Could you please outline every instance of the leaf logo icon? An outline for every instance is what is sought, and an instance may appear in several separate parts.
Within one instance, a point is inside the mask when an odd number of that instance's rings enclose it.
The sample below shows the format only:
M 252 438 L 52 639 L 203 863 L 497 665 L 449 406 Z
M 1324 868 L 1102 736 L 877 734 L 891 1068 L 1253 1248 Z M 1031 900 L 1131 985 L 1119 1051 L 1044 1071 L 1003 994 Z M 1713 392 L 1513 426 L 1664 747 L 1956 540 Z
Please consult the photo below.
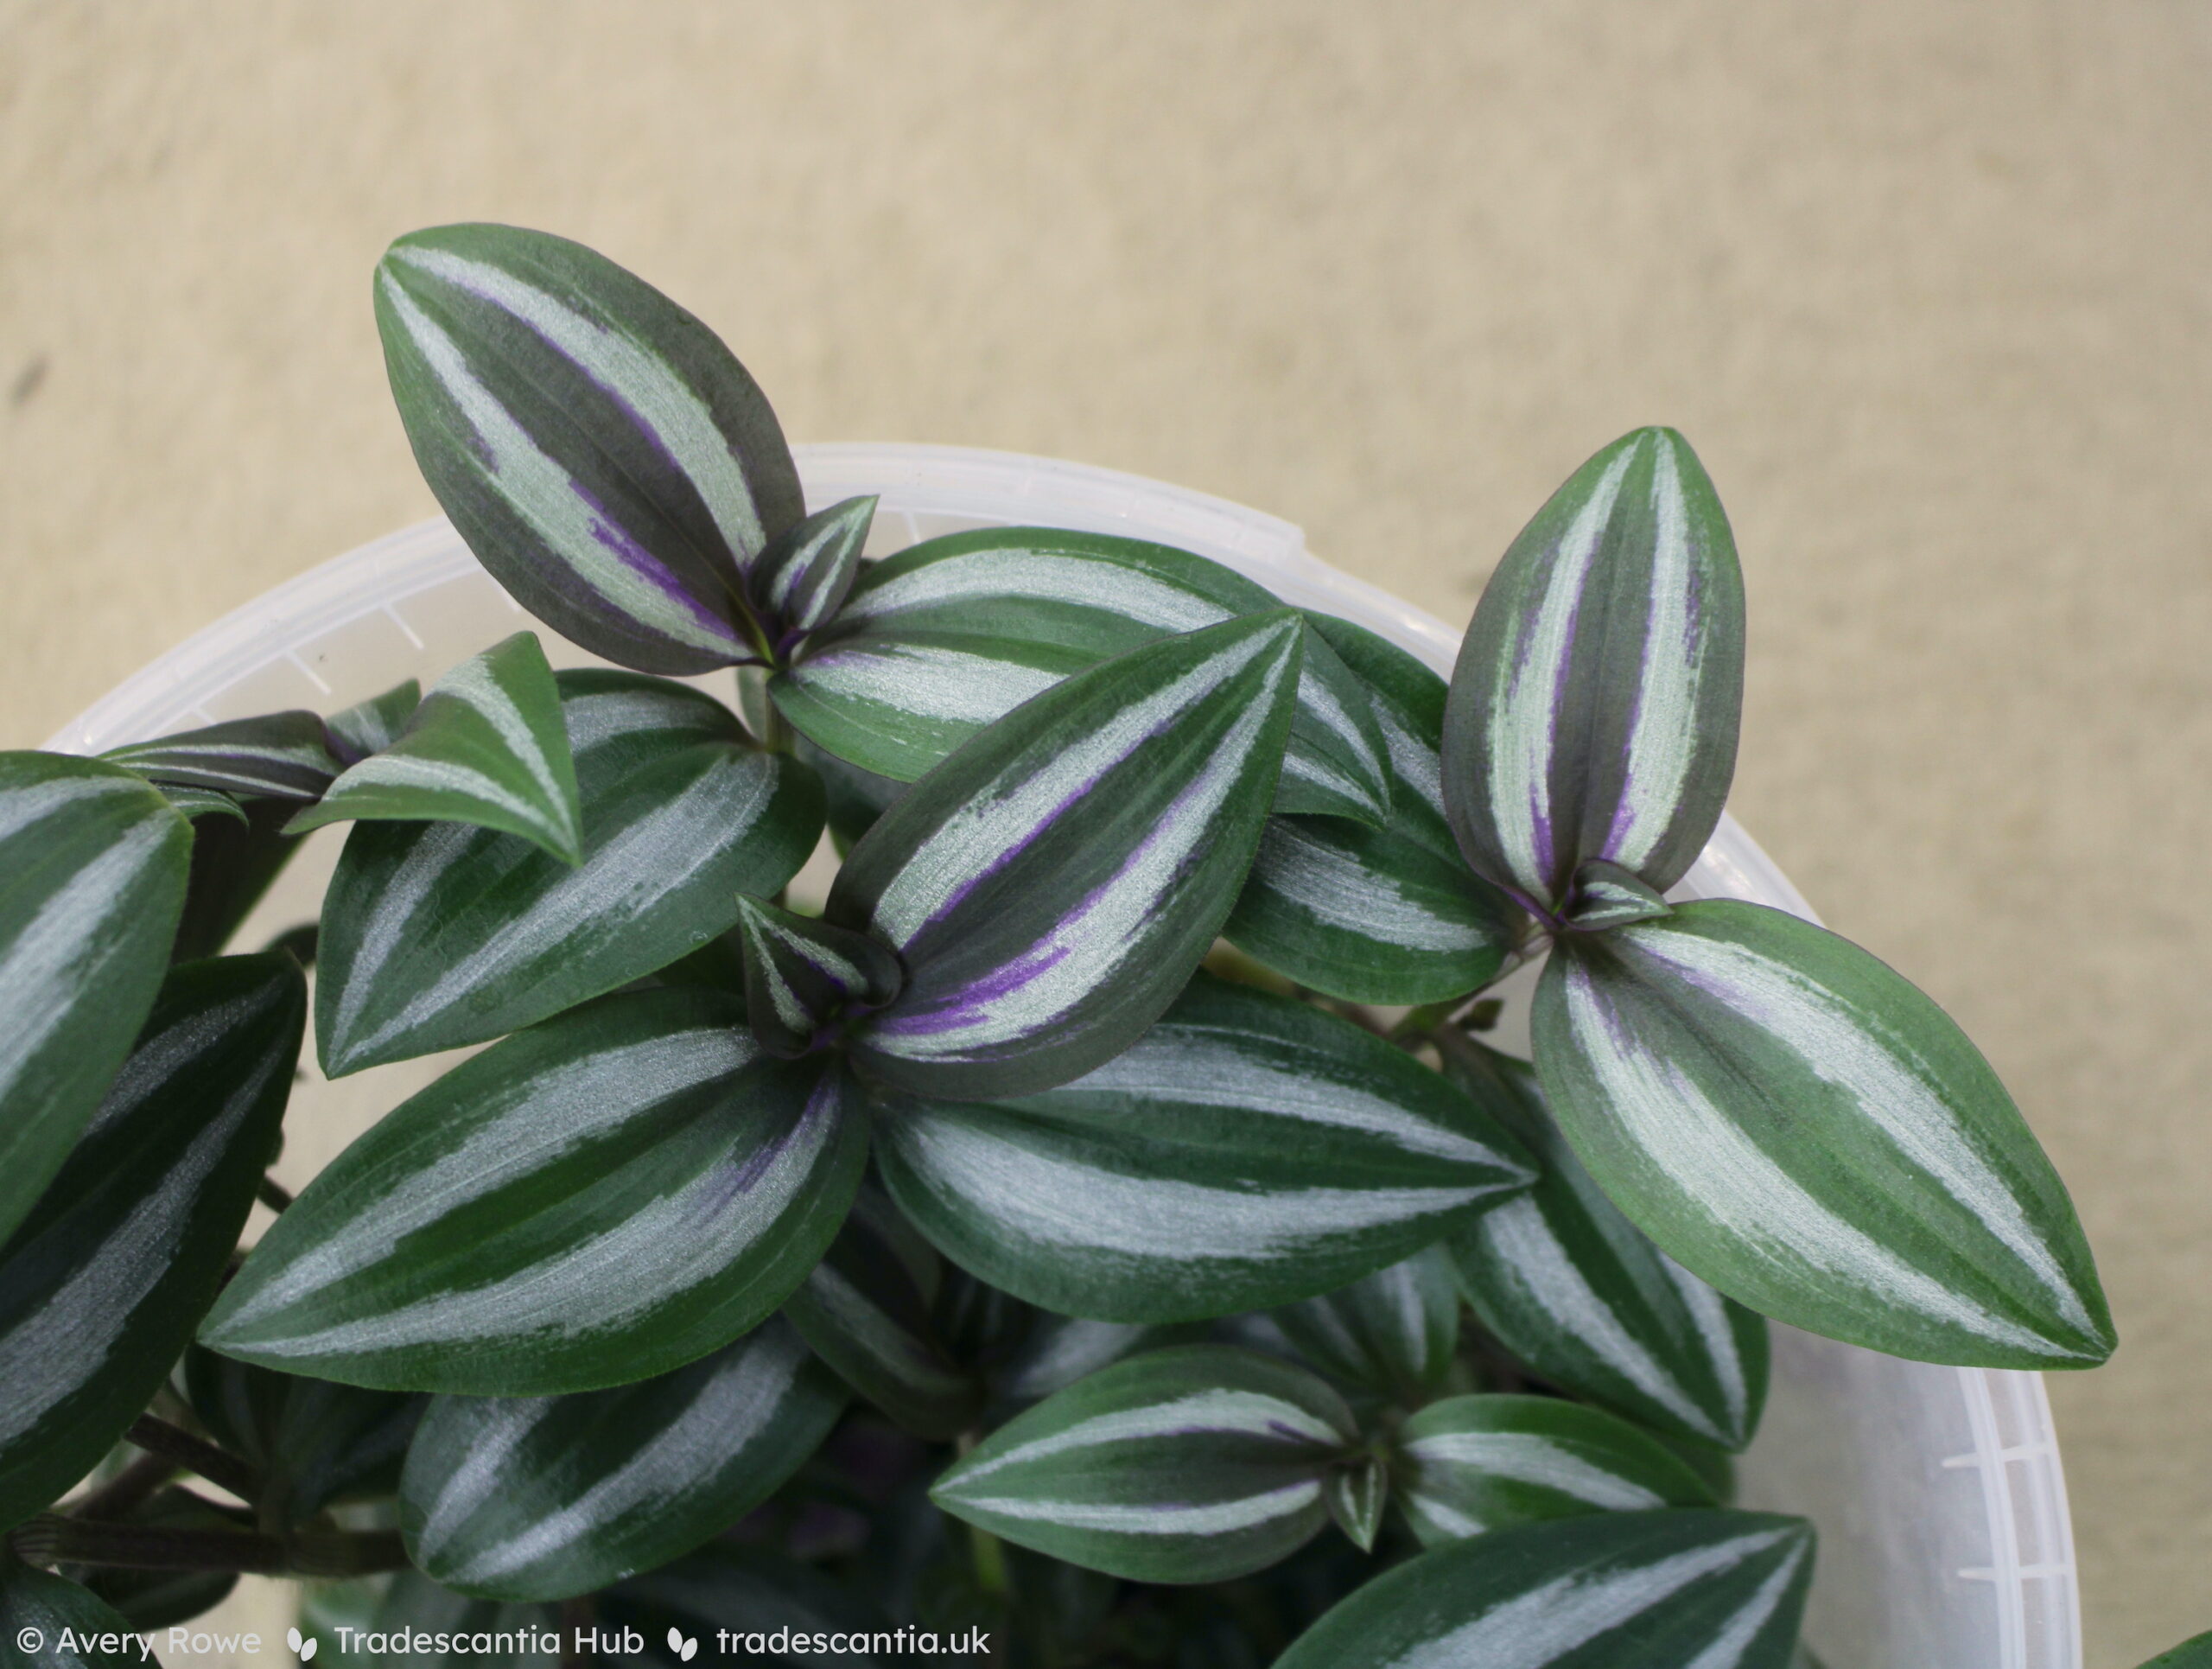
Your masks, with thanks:
M 302 1663 L 311 1660 L 315 1655 L 320 1642 L 313 1637 L 303 1639 L 298 1628 L 288 1628 L 286 1638 L 288 1647 L 295 1653 Z
M 667 1641 L 671 1651 L 676 1653 L 681 1661 L 688 1663 L 696 1653 L 698 1647 L 696 1639 L 685 1637 L 677 1628 L 671 1626 L 667 1632 Z

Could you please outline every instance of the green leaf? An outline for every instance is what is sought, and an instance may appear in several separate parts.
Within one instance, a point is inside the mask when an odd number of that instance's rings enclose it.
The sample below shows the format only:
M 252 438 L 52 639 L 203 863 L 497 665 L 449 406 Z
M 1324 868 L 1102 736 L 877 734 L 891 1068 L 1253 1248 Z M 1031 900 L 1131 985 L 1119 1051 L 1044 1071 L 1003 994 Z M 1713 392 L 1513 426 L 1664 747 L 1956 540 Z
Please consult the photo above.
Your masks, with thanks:
M 879 499 L 872 495 L 850 498 L 809 516 L 772 540 L 752 567 L 753 590 L 763 612 L 773 624 L 779 654 L 800 636 L 817 628 L 836 614 L 861 570 L 861 558 Z
M 470 549 L 523 606 L 573 641 L 611 660 L 649 672 L 696 673 L 750 658 L 768 647 L 743 600 L 748 567 L 771 539 L 801 519 L 804 506 L 794 464 L 772 412 L 753 379 L 706 327 L 652 287 L 582 245 L 543 233 L 481 223 L 423 230 L 395 241 L 378 268 L 375 305 L 395 398 L 423 475 Z
M 1149 643 L 1279 608 L 1273 594 L 1219 564 L 1173 548 L 1107 535 L 1034 527 L 979 529 L 926 541 L 869 567 L 836 616 L 768 688 L 792 726 L 828 751 L 869 772 L 906 782 L 924 775 L 971 735 L 1065 678 Z M 1274 805 L 1279 811 L 1332 813 L 1380 824 L 1389 813 L 1382 742 L 1361 688 L 1325 642 L 1307 633 L 1291 736 Z
M 461 1064 L 368 1130 L 315 1178 L 264 1237 L 202 1328 L 203 1343 L 245 1360 L 364 1386 L 490 1395 L 543 1395 L 624 1384 L 677 1367 L 745 1333 L 785 1301 L 832 1239 L 857 1187 L 866 1152 L 855 1086 L 836 1060 L 785 1064 L 760 1052 L 729 997 L 696 987 L 614 995 L 520 1034 Z
M 155 790 L 117 767 L 55 755 L 0 752 L 0 1238 L 14 1230 L 64 1162 L 124 1059 L 161 984 L 185 896 L 192 830 Z
M 636 1628 L 646 1640 L 648 1662 L 676 1664 L 678 1656 L 663 1651 L 668 1629 L 673 1626 L 699 1642 L 700 1653 L 717 1653 L 716 1631 L 730 1631 L 748 1666 L 792 1666 L 794 1669 L 873 1669 L 883 1660 L 861 1651 L 811 1650 L 808 1636 L 889 1635 L 893 1624 L 865 1600 L 815 1567 L 771 1551 L 722 1540 L 710 1544 L 672 1564 L 626 1581 L 599 1598 L 599 1608 L 609 1625 Z
M 1935 1003 L 1863 949 L 1786 913 L 1734 900 L 1684 904 L 1668 917 L 1567 940 L 1546 969 L 1531 1017 L 1541 1073 L 1560 1122 L 1599 1183 L 1671 1257 L 1722 1290 L 1781 1322 L 1910 1359 L 2017 1368 L 2089 1366 L 2110 1355 L 2116 1338 L 2090 1253 L 2065 1189 L 1988 1063 Z
M 1688 870 L 1716 825 L 1732 774 L 1743 682 L 1743 586 L 1727 520 L 1701 464 L 1673 430 L 1639 429 L 1597 454 L 1574 474 L 1514 541 L 1484 590 L 1454 668 L 1445 728 L 1446 795 L 1453 826 L 1471 863 L 1489 880 L 1548 910 L 1561 907 L 1584 860 L 1607 859 L 1662 893 Z
M 248 820 L 247 814 L 238 802 L 230 795 L 215 790 L 200 788 L 182 785 L 156 785 L 170 805 L 188 819 L 195 822 L 202 817 L 218 816 L 245 825 Z
M 7 1558 L 0 1559 L 0 1640 L 6 1640 L 10 1669 L 148 1669 L 143 1647 L 134 1627 L 105 1602 L 78 1583 Z
M 1441 1388 L 1457 1349 L 1460 1299 L 1451 1261 L 1441 1247 L 1432 1247 L 1339 1290 L 1271 1311 L 1272 1320 L 1309 1363 L 1343 1385 L 1417 1405 Z
M 325 716 L 324 723 L 334 755 L 348 767 L 386 749 L 397 741 L 422 699 L 418 681 L 410 678 L 379 695 Z
M 1265 1568 L 1298 1549 L 1328 1519 L 1322 1479 L 1357 1440 L 1348 1409 L 1323 1381 L 1295 1366 L 1224 1346 L 1192 1346 L 1153 1353 L 1100 1371 L 1015 1418 L 946 1471 L 930 1494 L 944 1511 L 1010 1541 L 1093 1570 L 1141 1581 L 1180 1584 L 1227 1580 Z
M 1800 1519 L 1728 1511 L 1608 1513 L 1515 1526 L 1434 1550 L 1376 1578 L 1328 1613 L 1279 1660 L 1275 1669 L 1786 1669 L 1812 1574 L 1813 1527 Z
M 1402 1005 L 1445 1001 L 1478 989 L 1497 977 L 1513 940 L 1515 918 L 1503 895 L 1473 875 L 1456 855 L 1446 857 L 1395 829 L 1368 829 L 1342 818 L 1271 817 L 1223 935 L 1253 959 L 1309 988 L 1353 1002 Z
M 838 1238 L 785 1304 L 784 1312 L 818 1355 L 851 1386 L 905 1429 L 925 1439 L 950 1440 L 971 1424 L 982 1404 L 980 1382 L 956 1364 L 931 1315 L 941 1274 L 937 1255 L 880 1189 L 863 1186 Z
M 176 928 L 170 959 L 176 963 L 202 959 L 228 950 L 238 930 L 296 854 L 302 838 L 282 832 L 296 808 L 293 802 L 266 798 L 245 801 L 241 819 L 203 819 L 194 824 L 182 914 Z
M 297 814 L 286 831 L 294 834 L 346 819 L 458 822 L 519 835 L 572 865 L 582 860 L 579 791 L 556 678 L 533 633 L 515 634 L 455 667 L 439 681 L 415 710 L 403 733 L 384 749 L 347 768 L 315 805 Z
M 213 1295 L 275 1147 L 303 1028 L 305 996 L 298 967 L 287 957 L 264 955 L 184 965 L 169 976 L 131 1055 L 60 1172 L 0 1253 L 0 1527 L 21 1523 L 81 1479 L 118 1438 L 159 1386 Z
M 324 901 L 315 1023 L 324 1069 L 330 1076 L 499 1036 L 655 971 L 735 925 L 738 893 L 774 894 L 798 869 L 819 838 L 820 789 L 803 767 L 752 749 L 727 708 L 683 686 L 613 672 L 565 672 L 556 675 L 582 800 L 584 863 L 575 870 L 520 837 L 454 824 L 364 824 L 353 830 Z
M 818 1448 L 843 1406 L 842 1389 L 789 1327 L 773 1318 L 739 1341 L 686 1366 L 639 1384 L 563 1397 L 434 1398 L 410 1451 L 400 1493 L 401 1526 L 410 1558 L 446 1587 L 484 1598 L 564 1599 L 670 1561 L 736 1522 L 778 1487 Z
M 2145 1663 L 2140 1669 L 2204 1669 L 2212 1665 L 2212 1630 L 2195 1636 Z
M 1709 1487 L 1656 1439 L 1611 1413 L 1552 1398 L 1496 1394 L 1461 1396 L 1430 1405 L 1405 1422 L 1394 1442 L 1390 1468 L 1396 1500 L 1424 1545 L 1434 1546 L 1521 1523 L 1601 1512 L 1640 1512 L 1670 1507 L 1699 1507 L 1718 1505 Z
M 546 1603 L 512 1603 L 473 1598 L 448 1589 L 414 1570 L 397 1572 L 365 1625 L 369 1633 L 404 1637 L 432 1647 L 422 1652 L 391 1652 L 372 1658 L 372 1669 L 555 1669 L 564 1659 L 559 1645 L 563 1625 L 557 1608 Z M 444 1650 L 436 1646 L 440 1635 L 447 1637 Z
M 995 1366 L 991 1374 L 994 1401 L 1013 1405 L 1036 1402 L 1108 1366 L 1141 1353 L 1180 1344 L 1203 1341 L 1206 1330 L 1203 1326 L 1160 1326 L 1109 1322 L 1039 1312 L 1017 1347 Z
M 217 1443 L 250 1462 L 262 1475 L 264 1488 L 256 1504 L 266 1522 L 303 1523 L 335 1501 L 396 1490 L 403 1462 L 426 1399 L 283 1373 L 221 1356 L 194 1344 L 184 1353 L 183 1378 L 188 1399 Z
M 876 1118 L 879 1165 L 900 1207 L 949 1258 L 998 1286 L 1054 1311 L 1128 1322 L 1191 1321 L 1293 1301 L 1333 1290 L 1421 1249 L 1473 1214 L 1528 1186 L 1534 1172 L 1517 1143 L 1438 1075 L 1350 1022 L 1311 1006 L 1201 977 L 1136 1045 L 1086 1078 L 1052 1092 L 987 1105 L 889 1099 Z
M 1544 1174 L 1534 1188 L 1455 1234 L 1449 1244 L 1467 1296 L 1486 1329 L 1538 1375 L 1654 1428 L 1738 1451 L 1751 1441 L 1763 1408 L 1770 1367 L 1764 1319 L 1726 1298 L 1667 1258 L 1613 1206 L 1583 1168 L 1548 1115 L 1536 1080 L 1527 1065 L 1470 1043 L 1446 1057 L 1451 1076 L 1538 1155 Z
M 1563 918 L 1573 928 L 1587 932 L 1666 916 L 1672 909 L 1662 895 L 1624 869 L 1601 859 L 1591 859 L 1578 869 Z
M 1361 627 L 1325 615 L 1308 615 L 1309 626 L 1329 642 L 1359 683 L 1383 744 L 1390 812 L 1385 826 L 1374 829 L 1339 818 L 1273 818 L 1224 934 L 1243 951 L 1301 984 L 1351 1001 L 1395 1004 L 1449 1000 L 1496 978 L 1517 933 L 1517 915 L 1502 893 L 1474 875 L 1459 852 L 1443 813 L 1439 752 L 1446 698 L 1445 681 L 1406 652 Z
M 312 712 L 296 710 L 222 723 L 106 751 L 101 758 L 163 786 L 180 785 L 248 797 L 264 796 L 297 801 L 318 799 L 343 768 L 333 751 L 322 720 Z
M 1389 1499 L 1387 1475 L 1380 1462 L 1370 1457 L 1345 1462 L 1332 1469 L 1324 1479 L 1325 1498 L 1331 1516 L 1347 1538 L 1363 1551 L 1372 1551 L 1379 1534 Z
M 854 1056 L 875 1075 L 912 1093 L 972 1099 L 1034 1092 L 1071 1080 L 1122 1052 L 1165 1010 L 1210 947 L 1249 867 L 1281 757 L 1304 628 L 1295 614 L 1277 610 L 1150 645 L 1055 685 L 970 740 L 873 825 L 838 873 L 825 915 L 832 923 L 866 932 L 899 953 L 908 978 L 896 1001 L 863 1020 L 853 1035 Z
M 895 955 L 864 935 L 795 914 L 755 898 L 741 896 L 739 925 L 747 1010 L 754 1034 L 771 1054 L 796 1059 L 827 1045 L 836 1027 L 895 998 L 905 975 Z

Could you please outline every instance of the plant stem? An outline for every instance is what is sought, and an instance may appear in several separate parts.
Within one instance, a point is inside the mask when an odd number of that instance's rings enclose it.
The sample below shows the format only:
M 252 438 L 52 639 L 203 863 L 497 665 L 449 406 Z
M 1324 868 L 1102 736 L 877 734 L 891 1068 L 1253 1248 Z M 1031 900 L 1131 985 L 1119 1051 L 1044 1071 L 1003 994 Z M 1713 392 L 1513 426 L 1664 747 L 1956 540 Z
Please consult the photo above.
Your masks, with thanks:
M 987 1594 L 1002 1596 L 1008 1592 L 1009 1580 L 1003 1544 L 995 1534 L 971 1523 L 969 1527 L 973 1565 L 979 1585 Z
M 263 1487 L 259 1473 L 247 1462 L 168 1422 L 149 1414 L 138 1417 L 124 1434 L 126 1440 L 151 1454 L 161 1456 L 249 1502 L 257 1500 Z
M 28 1563 L 50 1566 L 66 1562 L 140 1569 L 194 1570 L 322 1577 L 353 1577 L 404 1568 L 408 1562 L 400 1536 L 394 1531 L 351 1532 L 308 1528 L 282 1536 L 241 1530 L 184 1529 L 88 1520 L 49 1513 L 38 1516 L 10 1534 L 10 1549 Z
M 167 1456 L 150 1452 L 137 1456 L 111 1479 L 88 1494 L 73 1508 L 71 1515 L 81 1519 L 108 1519 L 123 1518 L 166 1483 L 177 1469 L 176 1462 Z
M 291 1205 L 295 1196 L 287 1189 L 264 1173 L 257 1184 L 257 1198 L 274 1212 L 281 1214 Z
M 581 1643 L 582 1632 L 594 1624 L 594 1615 L 590 1596 L 579 1596 L 561 1601 L 558 1615 L 558 1627 L 561 1643 L 559 1655 L 559 1669 L 588 1669 L 589 1659 Z

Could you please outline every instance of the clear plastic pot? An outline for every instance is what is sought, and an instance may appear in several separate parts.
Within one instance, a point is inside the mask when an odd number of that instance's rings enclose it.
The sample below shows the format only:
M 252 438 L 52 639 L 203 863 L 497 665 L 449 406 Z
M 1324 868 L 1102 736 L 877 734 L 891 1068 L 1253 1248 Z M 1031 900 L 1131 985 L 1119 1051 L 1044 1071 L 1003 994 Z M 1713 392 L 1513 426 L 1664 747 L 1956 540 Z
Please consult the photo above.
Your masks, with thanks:
M 1822 1538 L 1807 1638 L 1830 1669 L 2081 1669 L 2078 1596 L 2063 1478 L 2044 1388 L 2037 1374 L 1920 1366 L 1777 1328 L 1774 1385 L 1764 1426 L 1741 1468 L 1745 1502 L 1809 1514 Z M 363 698 L 411 675 L 426 685 L 449 666 L 524 623 L 520 612 L 442 519 L 405 530 L 321 565 L 201 632 L 136 674 L 52 738 L 49 748 L 86 753 L 227 717 L 289 707 L 327 708 Z M 1292 603 L 1326 610 L 1369 625 L 1447 674 L 1459 635 L 1438 620 L 1314 558 L 1295 526 L 1217 499 L 1116 472 L 1017 455 L 918 445 L 828 444 L 797 449 L 810 506 L 865 492 L 880 494 L 871 555 L 948 532 L 985 525 L 1045 524 L 1112 532 L 1191 549 L 1249 575 Z M 1743 831 L 1727 818 L 1677 895 L 1734 895 L 1812 915 L 1796 890 Z M 334 1151 L 378 1105 L 354 1097 L 308 1146 Z M 323 864 L 302 863 L 288 880 L 294 914 L 311 914 Z M 557 663 L 591 659 L 540 627 Z

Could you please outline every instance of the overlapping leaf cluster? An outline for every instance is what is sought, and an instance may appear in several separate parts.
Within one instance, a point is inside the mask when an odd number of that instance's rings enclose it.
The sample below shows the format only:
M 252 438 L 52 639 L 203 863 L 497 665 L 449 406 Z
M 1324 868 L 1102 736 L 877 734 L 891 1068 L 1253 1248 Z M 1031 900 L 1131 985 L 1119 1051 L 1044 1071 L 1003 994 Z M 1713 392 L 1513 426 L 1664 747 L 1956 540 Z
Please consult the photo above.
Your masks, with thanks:
M 358 1579 L 318 1593 L 308 1619 L 575 1621 L 679 1628 L 988 1625 L 1022 1664 L 1489 1664 L 1783 1665 L 1814 1567 L 1810 1526 L 1726 1504 L 1766 1390 L 1766 1317 L 1932 1361 L 2072 1367 L 2109 1354 L 2111 1325 L 2066 1194 L 1986 1062 L 1929 1001 L 1862 950 L 1771 909 L 1668 900 L 1713 831 L 1732 774 L 1742 672 L 1742 584 L 1719 500 L 1679 436 L 1639 430 L 1579 470 L 1506 553 L 1447 685 L 1396 647 L 1190 554 L 1096 532 L 982 528 L 869 559 L 872 500 L 806 513 L 789 453 L 760 390 L 700 322 L 603 258 L 541 233 L 464 226 L 403 239 L 378 270 L 376 303 L 400 411 L 428 480 L 485 565 L 541 621 L 614 666 L 556 671 L 531 633 L 352 710 L 232 722 L 86 759 L 0 756 L 0 1522 L 14 1526 L 0 1608 L 156 1624 L 204 1609 L 242 1569 Z M 381 1119 L 291 1202 L 265 1183 L 309 1009 L 327 1074 L 489 1043 Z M 352 824 L 319 922 L 254 955 L 219 953 L 307 831 Z M 1540 955 L 1533 1067 L 1484 1046 L 1483 990 Z M 790 887 L 828 826 L 842 863 L 818 908 Z M 737 670 L 745 712 L 671 677 Z M 237 1260 L 256 1191 L 282 1213 Z

